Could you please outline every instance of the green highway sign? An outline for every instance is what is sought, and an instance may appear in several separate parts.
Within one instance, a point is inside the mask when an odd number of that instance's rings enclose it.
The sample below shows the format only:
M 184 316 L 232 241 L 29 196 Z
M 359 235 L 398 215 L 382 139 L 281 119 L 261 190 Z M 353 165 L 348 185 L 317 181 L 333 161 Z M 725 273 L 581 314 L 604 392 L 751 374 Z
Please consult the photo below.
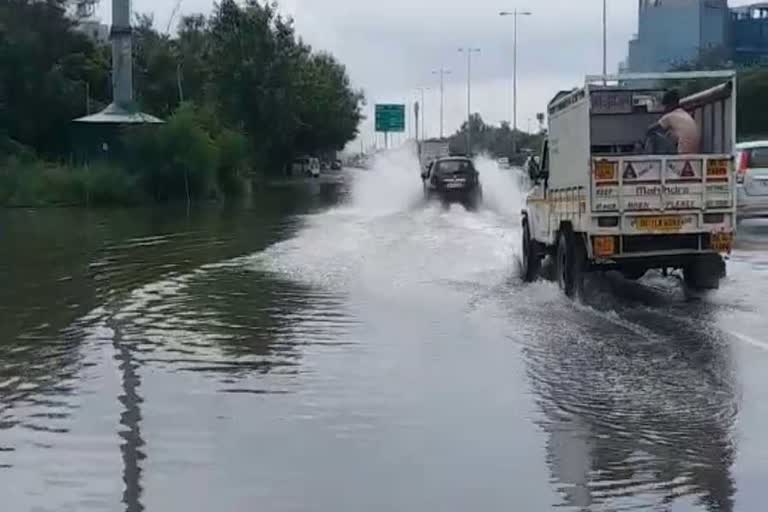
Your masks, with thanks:
M 377 104 L 375 107 L 376 132 L 405 132 L 405 105 L 401 104 Z

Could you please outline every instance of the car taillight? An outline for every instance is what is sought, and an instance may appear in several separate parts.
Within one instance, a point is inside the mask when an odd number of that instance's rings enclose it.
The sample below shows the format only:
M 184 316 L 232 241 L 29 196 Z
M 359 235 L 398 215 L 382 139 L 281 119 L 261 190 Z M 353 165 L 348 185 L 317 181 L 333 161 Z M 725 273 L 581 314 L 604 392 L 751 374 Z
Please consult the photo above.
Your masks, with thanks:
M 741 154 L 736 175 L 738 183 L 743 183 L 745 175 L 749 168 L 750 162 L 750 152 L 745 150 Z

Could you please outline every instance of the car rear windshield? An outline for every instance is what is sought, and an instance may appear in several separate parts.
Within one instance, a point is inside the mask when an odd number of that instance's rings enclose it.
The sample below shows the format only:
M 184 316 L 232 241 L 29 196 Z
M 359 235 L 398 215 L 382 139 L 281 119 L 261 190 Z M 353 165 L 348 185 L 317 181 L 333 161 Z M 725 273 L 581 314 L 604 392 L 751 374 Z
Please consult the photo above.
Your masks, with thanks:
M 471 162 L 462 160 L 452 160 L 448 161 L 442 161 L 437 164 L 437 174 L 451 174 L 459 172 L 468 173 L 474 172 L 474 168 Z
M 749 159 L 749 167 L 754 168 L 768 168 L 768 147 L 761 147 L 749 150 L 750 154 Z

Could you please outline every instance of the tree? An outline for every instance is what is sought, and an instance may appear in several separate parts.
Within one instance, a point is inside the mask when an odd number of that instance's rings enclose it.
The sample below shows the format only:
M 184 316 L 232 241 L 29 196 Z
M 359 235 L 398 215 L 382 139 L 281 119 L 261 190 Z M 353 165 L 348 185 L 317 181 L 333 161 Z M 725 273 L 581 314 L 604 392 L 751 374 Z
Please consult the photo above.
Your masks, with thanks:
M 528 152 L 538 153 L 545 133 L 531 134 L 519 131 L 513 132 L 508 122 L 502 122 L 500 126 L 487 125 L 479 114 L 475 113 L 470 116 L 469 124 L 472 128 L 472 145 L 474 153 L 486 153 L 495 158 L 506 157 L 519 164 Z M 466 153 L 467 121 L 465 121 L 457 132 L 450 139 L 452 151 L 458 153 Z M 516 137 L 517 146 L 521 153 L 515 154 L 514 149 L 515 145 L 513 135 Z
M 768 136 L 768 119 L 764 114 L 768 105 L 768 99 L 764 93 L 768 88 L 768 68 L 757 66 L 753 67 L 736 67 L 737 73 L 737 130 L 739 138 L 745 139 Z M 718 48 L 701 52 L 697 58 L 689 62 L 680 64 L 673 69 L 677 71 L 692 71 L 711 70 L 734 69 L 734 64 L 729 58 L 728 54 L 721 49 Z M 696 92 L 707 85 L 714 86 L 717 82 L 709 82 L 703 86 L 700 82 L 695 90 L 688 84 L 681 84 L 681 93 L 685 95 Z
M 64 15 L 64 0 L 7 0 L 0 4 L 0 105 L 3 105 L 0 116 L 8 137 L 33 148 L 39 153 L 51 156 L 61 156 L 69 151 L 69 124 L 73 118 L 86 114 L 86 92 L 90 88 L 90 95 L 97 101 L 108 100 L 109 65 L 104 53 L 97 48 L 82 34 L 74 30 L 73 23 Z

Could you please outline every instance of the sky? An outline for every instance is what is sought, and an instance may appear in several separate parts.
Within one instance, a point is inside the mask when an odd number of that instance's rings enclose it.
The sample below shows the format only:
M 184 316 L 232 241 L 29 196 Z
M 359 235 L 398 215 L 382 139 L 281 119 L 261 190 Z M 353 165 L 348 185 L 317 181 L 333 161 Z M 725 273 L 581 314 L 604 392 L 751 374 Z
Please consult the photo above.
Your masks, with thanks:
M 413 102 L 422 98 L 417 88 L 426 87 L 423 109 L 427 136 L 438 136 L 440 132 L 440 78 L 432 72 L 443 66 L 452 72 L 446 76 L 444 92 L 445 134 L 453 133 L 467 116 L 467 54 L 458 52 L 461 47 L 479 48 L 481 53 L 473 54 L 471 78 L 471 111 L 480 113 L 487 122 L 498 123 L 512 118 L 513 18 L 498 16 L 501 10 L 531 10 L 532 16 L 518 18 L 518 126 L 524 130 L 537 127 L 536 116 L 558 91 L 582 85 L 585 75 L 600 73 L 602 68 L 602 1 L 596 0 L 382 0 L 280 0 L 281 11 L 294 17 L 298 34 L 316 49 L 331 52 L 346 66 L 355 87 L 364 90 L 367 102 L 361 136 L 367 146 L 374 138 L 371 121 L 375 103 L 406 103 L 411 114 Z M 626 57 L 628 42 L 637 29 L 637 0 L 608 0 L 608 70 L 612 73 Z M 135 13 L 153 13 L 157 28 L 165 31 L 177 0 L 132 0 L 132 8 Z M 180 0 L 180 14 L 209 13 L 213 6 L 212 0 Z M 98 10 L 104 22 L 109 22 L 109 0 L 103 0 Z M 730 1 L 732 6 L 752 3 L 748 1 Z M 413 118 L 409 115 L 408 130 L 413 130 Z

